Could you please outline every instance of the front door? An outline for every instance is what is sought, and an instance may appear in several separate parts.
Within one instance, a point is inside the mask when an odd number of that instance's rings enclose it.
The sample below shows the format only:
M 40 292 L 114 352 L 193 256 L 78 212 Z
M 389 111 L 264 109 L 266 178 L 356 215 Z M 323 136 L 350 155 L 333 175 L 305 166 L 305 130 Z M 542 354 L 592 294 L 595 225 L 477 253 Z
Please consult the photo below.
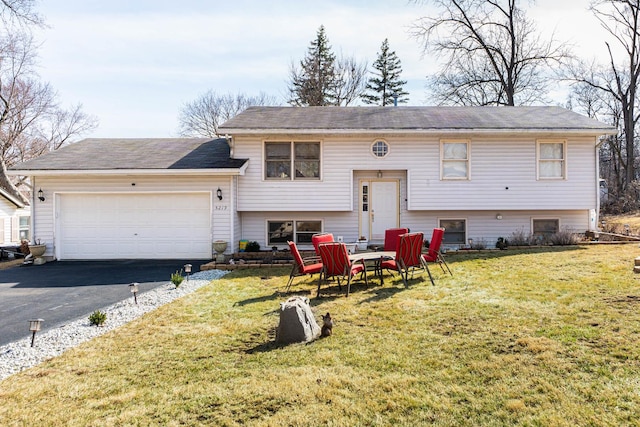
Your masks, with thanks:
M 363 206 L 361 220 L 361 233 L 371 241 L 383 241 L 386 229 L 399 227 L 399 180 L 373 180 L 363 182 L 361 187 Z

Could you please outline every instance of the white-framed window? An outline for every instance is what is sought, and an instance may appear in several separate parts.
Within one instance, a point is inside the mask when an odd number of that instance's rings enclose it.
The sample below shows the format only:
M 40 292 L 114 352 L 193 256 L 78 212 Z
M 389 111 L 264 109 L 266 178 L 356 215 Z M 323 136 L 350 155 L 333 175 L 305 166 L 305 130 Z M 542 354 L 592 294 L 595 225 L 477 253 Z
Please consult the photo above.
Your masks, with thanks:
M 550 236 L 556 233 L 560 230 L 560 220 L 557 218 L 532 218 L 532 234 L 536 240 L 547 241 Z
M 264 142 L 265 164 L 265 179 L 281 179 L 288 180 L 311 179 L 320 179 L 320 142 L 314 141 L 309 142 L 287 141 L 279 142 Z
M 30 240 L 30 216 L 20 216 L 18 225 L 19 241 L 26 240 Z
M 443 140 L 441 143 L 441 179 L 446 180 L 466 180 L 470 178 L 469 169 L 469 152 L 470 144 L 468 140 Z
M 562 140 L 549 140 L 547 141 L 537 141 L 537 179 L 566 179 L 566 141 Z
M 267 242 L 269 246 L 280 245 L 286 245 L 288 241 L 293 241 L 299 245 L 303 245 L 312 244 L 311 237 L 315 234 L 322 232 L 322 221 L 318 220 L 267 220 L 267 232 L 268 230 Z
M 443 244 L 447 245 L 456 246 L 465 246 L 467 241 L 466 236 L 466 219 L 439 219 L 439 227 L 444 228 L 445 230 L 443 238 Z
M 383 140 L 375 140 L 371 146 L 371 151 L 374 156 L 378 158 L 382 158 L 388 155 L 389 151 L 389 146 L 387 142 Z

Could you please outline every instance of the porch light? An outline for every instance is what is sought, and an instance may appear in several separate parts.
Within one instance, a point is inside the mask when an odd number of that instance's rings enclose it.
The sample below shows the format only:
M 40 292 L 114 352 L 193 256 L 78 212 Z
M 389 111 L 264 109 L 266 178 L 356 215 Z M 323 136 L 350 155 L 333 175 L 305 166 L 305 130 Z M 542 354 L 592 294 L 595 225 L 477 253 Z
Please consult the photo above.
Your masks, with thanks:
M 216 190 L 216 194 L 219 200 L 222 200 L 223 198 L 222 191 L 218 186 L 217 192 Z
M 378 170 L 377 174 L 377 178 L 379 179 L 383 177 L 383 172 L 380 170 Z
M 45 200 L 44 194 L 42 189 L 40 188 L 38 192 L 38 199 L 42 202 L 46 201 Z
M 184 266 L 184 270 L 187 276 L 187 281 L 189 281 L 189 276 L 192 270 L 192 265 L 190 264 L 185 264 Z
M 134 296 L 134 300 L 136 305 L 138 304 L 137 301 L 137 294 L 139 290 L 139 283 L 134 282 L 129 285 L 130 291 Z
M 32 334 L 31 347 L 35 346 L 34 345 L 35 336 L 36 332 L 41 330 L 41 323 L 45 320 L 41 319 L 31 319 L 33 320 L 29 320 L 29 331 L 33 333 Z
M 497 213 L 496 215 L 496 219 L 498 220 L 502 220 L 503 217 L 501 213 Z

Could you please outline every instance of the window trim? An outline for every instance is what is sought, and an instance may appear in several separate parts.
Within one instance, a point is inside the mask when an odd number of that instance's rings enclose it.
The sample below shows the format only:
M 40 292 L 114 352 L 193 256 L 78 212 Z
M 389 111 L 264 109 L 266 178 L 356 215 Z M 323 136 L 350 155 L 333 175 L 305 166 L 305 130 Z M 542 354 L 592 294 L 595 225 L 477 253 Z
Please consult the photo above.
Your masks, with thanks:
M 562 224 L 561 223 L 561 218 L 553 216 L 538 216 L 536 217 L 531 217 L 531 221 L 530 225 L 531 235 L 535 236 L 534 222 L 537 221 L 548 221 L 550 220 L 557 221 L 557 228 L 556 232 L 560 232 Z
M 390 144 L 385 139 L 381 138 L 377 138 L 371 143 L 370 148 L 370 154 L 376 159 L 383 159 L 387 157 L 390 154 L 391 148 Z M 374 149 L 375 145 L 380 142 L 384 143 L 386 147 L 386 153 L 382 156 L 380 156 L 376 155 L 376 153 Z
M 19 215 L 18 218 L 18 241 L 22 241 L 24 239 L 30 241 L 31 239 L 31 216 L 29 215 Z M 26 225 L 22 226 L 20 222 L 24 218 L 26 218 Z M 23 231 L 26 231 L 26 237 L 22 237 L 21 235 Z
M 567 139 L 540 139 L 536 141 L 536 179 L 545 181 L 554 180 L 558 181 L 567 179 Z M 541 159 L 540 152 L 540 148 L 542 144 L 562 144 L 563 148 L 562 153 L 563 157 L 561 161 L 562 162 L 561 173 L 561 177 L 544 177 L 540 176 L 540 166 L 541 162 L 546 162 L 557 161 L 559 160 L 545 160 Z
M 287 243 L 274 243 L 270 242 L 269 223 L 276 222 L 291 222 L 292 224 L 293 240 L 298 246 L 303 245 L 307 245 L 304 243 L 301 244 L 297 242 L 297 222 L 320 222 L 320 231 L 314 231 L 313 234 L 322 233 L 324 232 L 324 220 L 315 218 L 310 218 L 304 219 L 300 218 L 292 219 L 294 218 L 286 219 L 270 218 L 265 220 L 265 231 L 266 235 L 264 240 L 269 248 L 273 246 L 280 246 L 285 247 Z
M 471 171 L 470 167 L 471 163 L 470 157 L 471 157 L 471 139 L 440 139 L 440 180 L 445 181 L 471 181 Z M 461 159 L 444 159 L 444 145 L 453 143 L 458 144 L 466 144 L 467 148 L 466 152 L 467 156 L 464 160 L 466 164 L 466 177 L 444 177 L 444 171 L 445 167 L 444 166 L 447 161 L 458 161 L 456 162 L 464 161 Z
M 318 139 L 308 140 L 289 140 L 283 139 L 281 140 L 263 140 L 262 145 L 263 160 L 262 163 L 262 180 L 265 181 L 322 181 L 323 171 L 323 141 Z M 295 143 L 316 143 L 319 145 L 318 172 L 318 177 L 295 177 L 295 164 L 296 160 L 295 155 Z M 268 177 L 267 174 L 267 151 L 266 146 L 271 143 L 271 144 L 278 143 L 290 143 L 290 175 L 288 178 Z
M 442 227 L 442 221 L 464 221 L 464 237 L 462 243 L 444 243 L 444 235 L 442 244 L 446 247 L 450 247 L 457 246 L 462 247 L 466 245 L 468 238 L 468 218 L 443 217 L 437 219 L 437 223 L 439 228 L 445 228 L 445 235 L 446 233 L 446 227 Z

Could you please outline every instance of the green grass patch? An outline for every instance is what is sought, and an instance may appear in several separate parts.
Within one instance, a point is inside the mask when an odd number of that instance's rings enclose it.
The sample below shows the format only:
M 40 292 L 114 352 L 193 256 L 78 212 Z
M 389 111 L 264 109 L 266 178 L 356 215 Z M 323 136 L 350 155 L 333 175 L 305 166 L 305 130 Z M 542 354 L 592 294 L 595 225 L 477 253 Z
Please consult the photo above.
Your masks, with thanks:
M 384 287 L 356 282 L 348 299 L 333 286 L 315 299 L 315 279 L 296 278 L 293 292 L 309 295 L 319 324 L 320 315 L 330 311 L 335 323 L 332 336 L 307 344 L 277 346 L 274 342 L 279 306 L 288 277 L 288 269 L 237 271 L 175 302 L 40 365 L 8 378 L 0 384 L 0 425 L 94 426 L 147 425 L 363 426 L 470 425 L 640 425 L 640 284 L 633 272 L 633 260 L 640 252 L 636 245 L 626 245 L 516 250 L 450 255 L 447 259 L 455 275 L 451 277 L 432 265 L 436 286 L 432 286 L 425 274 L 418 274 L 404 287 L 399 276 L 386 278 Z

